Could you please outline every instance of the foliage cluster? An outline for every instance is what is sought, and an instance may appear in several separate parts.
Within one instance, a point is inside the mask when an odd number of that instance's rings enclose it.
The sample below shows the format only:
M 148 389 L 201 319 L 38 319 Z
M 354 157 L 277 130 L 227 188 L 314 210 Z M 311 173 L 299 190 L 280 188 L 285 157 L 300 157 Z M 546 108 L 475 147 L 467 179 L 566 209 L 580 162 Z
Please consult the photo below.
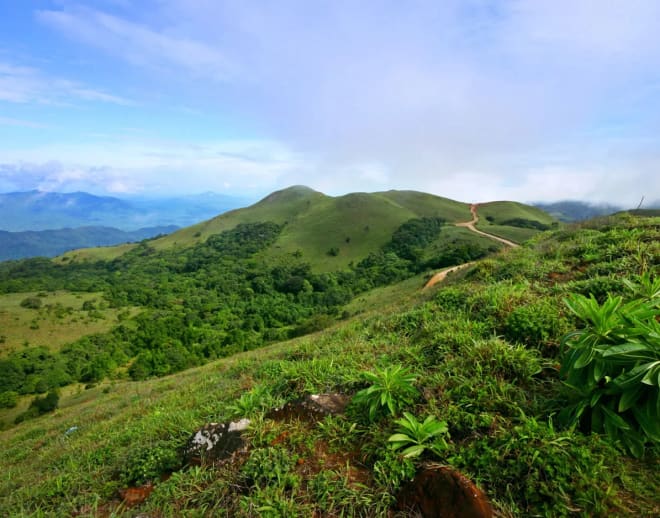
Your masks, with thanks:
M 20 423 L 27 419 L 35 418 L 46 413 L 51 412 L 58 408 L 60 397 L 58 390 L 51 390 L 43 397 L 36 396 L 30 404 L 28 410 L 18 415 L 15 420 L 15 423 Z
M 539 221 L 523 218 L 513 218 L 502 221 L 501 224 L 507 226 L 511 226 L 521 228 L 529 228 L 538 230 L 543 231 L 548 230 L 553 227 L 551 225 L 545 224 Z
M 358 392 L 353 399 L 355 406 L 366 408 L 369 420 L 374 421 L 378 414 L 383 412 L 392 415 L 396 415 L 400 409 L 411 404 L 419 393 L 414 385 L 416 378 L 410 371 L 399 364 L 379 369 L 374 372 L 363 372 L 364 377 L 373 384 Z
M 601 306 L 593 296 L 589 298 L 575 294 L 568 297 L 566 304 L 583 324 L 583 328 L 567 335 L 563 343 L 568 349 L 562 361 L 562 372 L 571 391 L 572 403 L 561 412 L 560 417 L 571 423 L 582 423 L 594 432 L 605 432 L 616 442 L 623 443 L 635 456 L 642 457 L 646 442 L 660 443 L 660 324 L 658 320 L 660 313 L 660 281 L 647 274 L 640 276 L 639 284 L 628 281 L 628 285 L 637 291 L 637 297 L 625 303 L 622 297 L 609 295 Z

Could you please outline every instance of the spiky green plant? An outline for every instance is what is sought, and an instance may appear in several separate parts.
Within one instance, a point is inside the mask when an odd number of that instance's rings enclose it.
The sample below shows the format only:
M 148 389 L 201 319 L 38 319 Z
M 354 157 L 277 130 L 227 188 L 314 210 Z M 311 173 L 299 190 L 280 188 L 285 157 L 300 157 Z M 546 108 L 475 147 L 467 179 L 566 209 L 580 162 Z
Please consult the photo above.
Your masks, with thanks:
M 574 390 L 573 402 L 560 412 L 560 418 L 574 425 L 583 420 L 589 420 L 592 432 L 604 432 L 616 442 L 622 444 L 636 457 L 642 456 L 647 442 L 660 442 L 660 329 L 657 290 L 652 288 L 654 283 L 650 279 L 644 280 L 644 297 L 625 303 L 622 298 L 609 295 L 601 306 L 594 297 L 588 298 L 581 295 L 570 295 L 565 304 L 585 324 L 584 328 L 570 333 L 564 337 L 562 344 L 566 349 L 562 362 L 561 373 L 565 378 L 566 384 Z
M 397 432 L 389 437 L 388 441 L 393 449 L 396 450 L 403 448 L 402 455 L 407 458 L 420 456 L 424 451 L 428 449 L 438 454 L 447 448 L 447 444 L 445 438 L 448 434 L 448 424 L 444 421 L 438 421 L 435 416 L 430 415 L 421 423 L 410 413 L 404 411 L 404 417 L 395 421 L 398 425 Z
M 417 377 L 400 364 L 390 366 L 383 369 L 378 369 L 374 372 L 364 372 L 363 376 L 373 384 L 371 386 L 358 392 L 352 400 L 355 405 L 368 407 L 368 416 L 370 421 L 374 420 L 380 410 L 384 410 L 395 416 L 401 408 L 412 403 L 419 393 L 414 385 Z

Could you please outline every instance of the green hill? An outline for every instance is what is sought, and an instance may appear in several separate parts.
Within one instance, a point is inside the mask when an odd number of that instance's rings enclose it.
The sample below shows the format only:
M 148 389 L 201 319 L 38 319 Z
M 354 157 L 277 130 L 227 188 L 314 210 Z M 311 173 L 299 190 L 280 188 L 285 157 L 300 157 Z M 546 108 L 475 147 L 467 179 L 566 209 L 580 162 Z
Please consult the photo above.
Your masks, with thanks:
M 0 514 L 7 516 L 385 516 L 401 505 L 400 489 L 427 466 L 448 466 L 467 475 L 485 492 L 498 516 L 657 516 L 658 476 L 657 387 L 638 376 L 626 376 L 631 395 L 622 409 L 611 368 L 656 361 L 658 304 L 657 276 L 660 253 L 660 220 L 624 215 L 538 235 L 526 245 L 485 258 L 433 288 L 422 291 L 423 275 L 361 292 L 351 301 L 349 314 L 324 331 L 248 351 L 234 350 L 233 356 L 157 379 L 129 381 L 125 370 L 62 388 L 58 407 L 1 432 L 0 466 L 6 475 L 0 479 Z M 246 298 L 260 304 L 272 300 L 252 298 L 269 289 L 254 259 L 258 241 L 279 239 L 276 226 L 242 226 L 183 255 L 139 245 L 122 259 L 95 270 L 92 264 L 49 266 L 45 260 L 15 264 L 10 277 L 0 270 L 0 288 L 31 283 L 27 270 L 50 286 L 58 283 L 59 267 L 70 284 L 75 273 L 81 288 L 93 279 L 108 284 L 107 296 L 112 303 L 133 295 L 129 288 L 147 292 L 148 315 L 132 319 L 113 340 L 91 341 L 61 362 L 62 373 L 75 366 L 98 345 L 118 362 L 121 340 L 151 348 L 152 359 L 173 349 L 174 342 L 190 340 L 190 350 L 213 345 L 198 334 Z M 183 447 L 194 432 L 208 422 L 227 422 L 243 418 L 252 420 L 243 435 L 244 448 L 222 462 L 189 463 L 184 460 Z M 566 387 L 566 368 L 574 361 L 578 338 L 594 328 L 583 310 L 569 311 L 565 299 L 599 306 L 618 297 L 605 325 L 616 325 L 616 336 L 600 337 L 597 348 L 618 347 L 614 362 L 594 363 L 578 350 L 583 366 L 569 373 L 587 394 Z M 271 410 L 309 395 L 330 392 L 343 394 L 351 401 L 345 412 L 320 418 Z M 304 278 L 297 293 L 289 291 L 268 309 L 276 317 L 281 306 L 303 301 L 322 291 L 322 283 L 341 282 L 341 277 L 297 271 Z M 424 229 L 415 225 L 399 228 L 386 248 L 407 255 L 406 230 Z M 417 446 L 418 456 L 404 457 L 389 439 L 398 432 Z M 401 425 L 426 421 L 444 422 L 430 434 Z M 237 268 L 220 282 L 214 266 L 223 261 Z M 28 412 L 34 396 L 24 395 L 10 416 Z M 152 324 L 161 335 L 131 334 L 131 329 Z M 564 335 L 579 328 L 567 350 L 559 345 Z M 213 305 L 212 290 L 226 293 L 221 306 Z M 178 314 L 185 331 L 171 335 Z M 364 264 L 355 274 L 369 276 L 374 272 Z M 572 420 L 570 410 L 582 409 L 582 419 Z M 233 298 L 232 282 L 245 282 Z M 592 304 L 576 296 L 593 296 Z M 110 281 L 130 276 L 128 283 Z M 216 244 L 225 252 L 212 253 Z
M 540 231 L 549 229 L 556 224 L 556 220 L 541 209 L 516 202 L 504 201 L 497 201 L 478 204 L 479 221 L 476 225 L 478 229 L 518 243 L 522 242 L 530 238 Z
M 283 230 L 270 248 L 262 254 L 262 259 L 269 262 L 285 260 L 291 254 L 301 254 L 315 271 L 336 271 L 363 259 L 386 244 L 396 229 L 409 220 L 416 218 L 440 218 L 450 223 L 469 221 L 471 216 L 468 204 L 429 194 L 412 191 L 392 191 L 377 193 L 354 193 L 338 197 L 330 197 L 303 186 L 295 186 L 273 193 L 250 207 L 238 209 L 149 242 L 149 246 L 156 250 L 189 247 L 205 241 L 208 237 L 233 228 L 242 223 L 272 222 L 283 225 Z M 519 243 L 537 233 L 539 229 L 531 228 L 519 229 L 515 217 L 547 226 L 553 222 L 552 218 L 538 209 L 514 202 L 496 202 L 480 205 L 479 210 L 485 225 L 498 235 L 503 232 Z M 111 247 L 77 250 L 62 256 L 59 261 L 80 260 L 109 260 L 120 256 L 132 247 L 124 246 L 116 248 Z M 483 244 L 488 243 L 488 239 L 471 236 L 470 240 Z M 488 221 L 488 217 L 494 218 L 493 224 Z M 514 225 L 507 224 L 510 219 Z

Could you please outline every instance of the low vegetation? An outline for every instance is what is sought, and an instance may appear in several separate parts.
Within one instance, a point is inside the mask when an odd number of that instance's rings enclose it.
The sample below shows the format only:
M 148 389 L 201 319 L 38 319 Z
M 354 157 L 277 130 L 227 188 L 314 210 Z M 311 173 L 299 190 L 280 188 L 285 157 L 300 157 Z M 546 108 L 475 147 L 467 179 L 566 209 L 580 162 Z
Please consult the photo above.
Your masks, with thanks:
M 450 465 L 464 472 L 488 494 L 499 516 L 650 516 L 658 514 L 658 442 L 649 401 L 657 401 L 657 259 L 660 255 L 660 220 L 620 216 L 539 235 L 521 247 L 482 260 L 406 306 L 346 320 L 326 331 L 248 351 L 170 376 L 138 382 L 116 379 L 60 397 L 59 408 L 3 432 L 0 461 L 6 475 L 0 480 L 0 513 L 9 516 L 113 515 L 214 516 L 383 516 L 394 507 L 399 490 L 425 461 Z M 207 422 L 223 422 L 249 416 L 246 451 L 225 462 L 194 466 L 184 464 L 182 448 L 192 433 Z M 319 422 L 268 418 L 270 409 L 312 393 L 339 392 L 352 398 L 346 412 Z M 153 491 L 147 500 L 131 508 L 117 496 L 127 485 L 153 483 Z M 145 268 L 166 272 L 159 279 L 166 288 L 173 270 L 157 268 L 167 256 L 144 249 Z M 287 288 L 286 301 L 298 301 L 313 276 L 300 281 L 278 276 Z M 185 316 L 186 305 L 175 302 L 191 294 L 165 295 L 163 307 L 152 307 L 152 317 L 172 304 Z M 373 270 L 375 278 L 406 262 L 399 256 Z M 390 286 L 372 300 L 384 305 L 387 294 L 406 299 Z M 595 426 L 597 413 L 610 416 L 609 425 Z M 215 264 L 225 260 L 210 248 L 204 250 Z M 181 267 L 205 255 L 178 260 Z M 199 276 L 213 282 L 210 270 Z M 129 270 L 116 270 L 135 281 Z M 404 290 L 421 288 L 403 282 Z

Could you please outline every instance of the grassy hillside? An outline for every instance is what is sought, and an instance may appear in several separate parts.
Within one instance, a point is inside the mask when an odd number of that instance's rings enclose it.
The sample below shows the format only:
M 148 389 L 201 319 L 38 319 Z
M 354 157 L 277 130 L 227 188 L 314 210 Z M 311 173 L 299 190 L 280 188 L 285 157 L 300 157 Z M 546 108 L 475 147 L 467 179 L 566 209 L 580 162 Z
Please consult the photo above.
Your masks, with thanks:
M 233 228 L 242 223 L 271 222 L 284 225 L 284 229 L 275 244 L 263 255 L 262 259 L 276 262 L 287 259 L 291 253 L 301 253 L 316 271 L 333 271 L 347 267 L 352 262 L 357 262 L 384 245 L 399 226 L 409 219 L 423 217 L 440 217 L 449 222 L 465 221 L 470 219 L 469 205 L 433 195 L 411 191 L 390 191 L 382 193 L 355 193 L 337 197 L 330 197 L 303 186 L 295 186 L 271 194 L 259 202 L 247 208 L 234 210 L 207 221 L 182 229 L 167 236 L 150 241 L 150 246 L 156 250 L 166 250 L 172 248 L 186 248 L 205 241 L 208 237 Z M 123 246 L 118 248 L 111 247 L 77 250 L 58 258 L 59 262 L 73 260 L 109 260 L 120 256 L 133 247 Z M 337 253 L 330 255 L 328 250 L 337 248 Z
M 492 223 L 501 225 L 508 221 L 518 218 L 534 221 L 549 225 L 553 223 L 554 219 L 550 215 L 538 208 L 516 202 L 504 201 L 493 201 L 495 202 L 480 203 L 478 206 L 478 211 L 480 218 L 480 224 Z
M 7 516 L 141 516 L 383 516 L 395 506 L 399 490 L 426 461 L 456 467 L 486 491 L 498 516 L 658 516 L 658 443 L 646 436 L 644 457 L 633 459 L 622 441 L 589 432 L 589 420 L 574 426 L 559 417 L 573 403 L 577 392 L 566 389 L 557 366 L 567 360 L 558 347 L 563 334 L 585 326 L 562 302 L 571 293 L 592 294 L 602 303 L 610 294 L 639 301 L 644 273 L 657 273 L 660 254 L 660 220 L 621 216 L 597 223 L 543 234 L 524 246 L 486 259 L 437 287 L 420 293 L 417 279 L 366 295 L 359 302 L 377 311 L 340 323 L 321 333 L 251 351 L 164 378 L 132 383 L 120 378 L 88 390 L 70 391 L 62 396 L 58 410 L 1 433 L 0 465 L 6 475 L 0 479 L 0 513 Z M 245 437 L 247 449 L 223 463 L 189 466 L 182 461 L 182 447 L 193 432 L 207 422 L 222 422 L 245 417 L 252 419 Z M 353 398 L 345 414 L 316 421 L 266 417 L 270 409 L 308 394 L 335 391 Z M 421 422 L 430 415 L 447 424 L 445 443 L 419 439 L 423 450 L 419 457 L 403 458 L 388 442 L 405 410 Z M 399 380 L 392 390 L 393 411 L 378 406 L 371 420 L 367 403 L 354 396 L 397 365 L 413 375 L 413 381 Z M 121 496 L 128 486 L 139 486 L 150 497 L 130 508 Z M 622 412 L 621 419 L 638 429 L 633 413 Z M 629 277 L 632 289 L 620 281 Z
M 18 351 L 27 346 L 41 346 L 55 352 L 63 345 L 86 335 L 108 331 L 120 321 L 119 313 L 123 313 L 122 318 L 127 318 L 135 314 L 135 310 L 126 309 L 109 308 L 101 293 L 72 293 L 64 291 L 47 292 L 15 293 L 0 295 L 0 357 L 14 351 Z M 42 302 L 39 308 L 27 308 L 20 304 L 27 299 L 36 299 Z
M 479 219 L 476 227 L 485 232 L 519 243 L 523 242 L 537 234 L 540 230 L 550 229 L 555 222 L 554 218 L 542 210 L 535 207 L 515 202 L 505 201 L 480 203 L 477 208 Z

